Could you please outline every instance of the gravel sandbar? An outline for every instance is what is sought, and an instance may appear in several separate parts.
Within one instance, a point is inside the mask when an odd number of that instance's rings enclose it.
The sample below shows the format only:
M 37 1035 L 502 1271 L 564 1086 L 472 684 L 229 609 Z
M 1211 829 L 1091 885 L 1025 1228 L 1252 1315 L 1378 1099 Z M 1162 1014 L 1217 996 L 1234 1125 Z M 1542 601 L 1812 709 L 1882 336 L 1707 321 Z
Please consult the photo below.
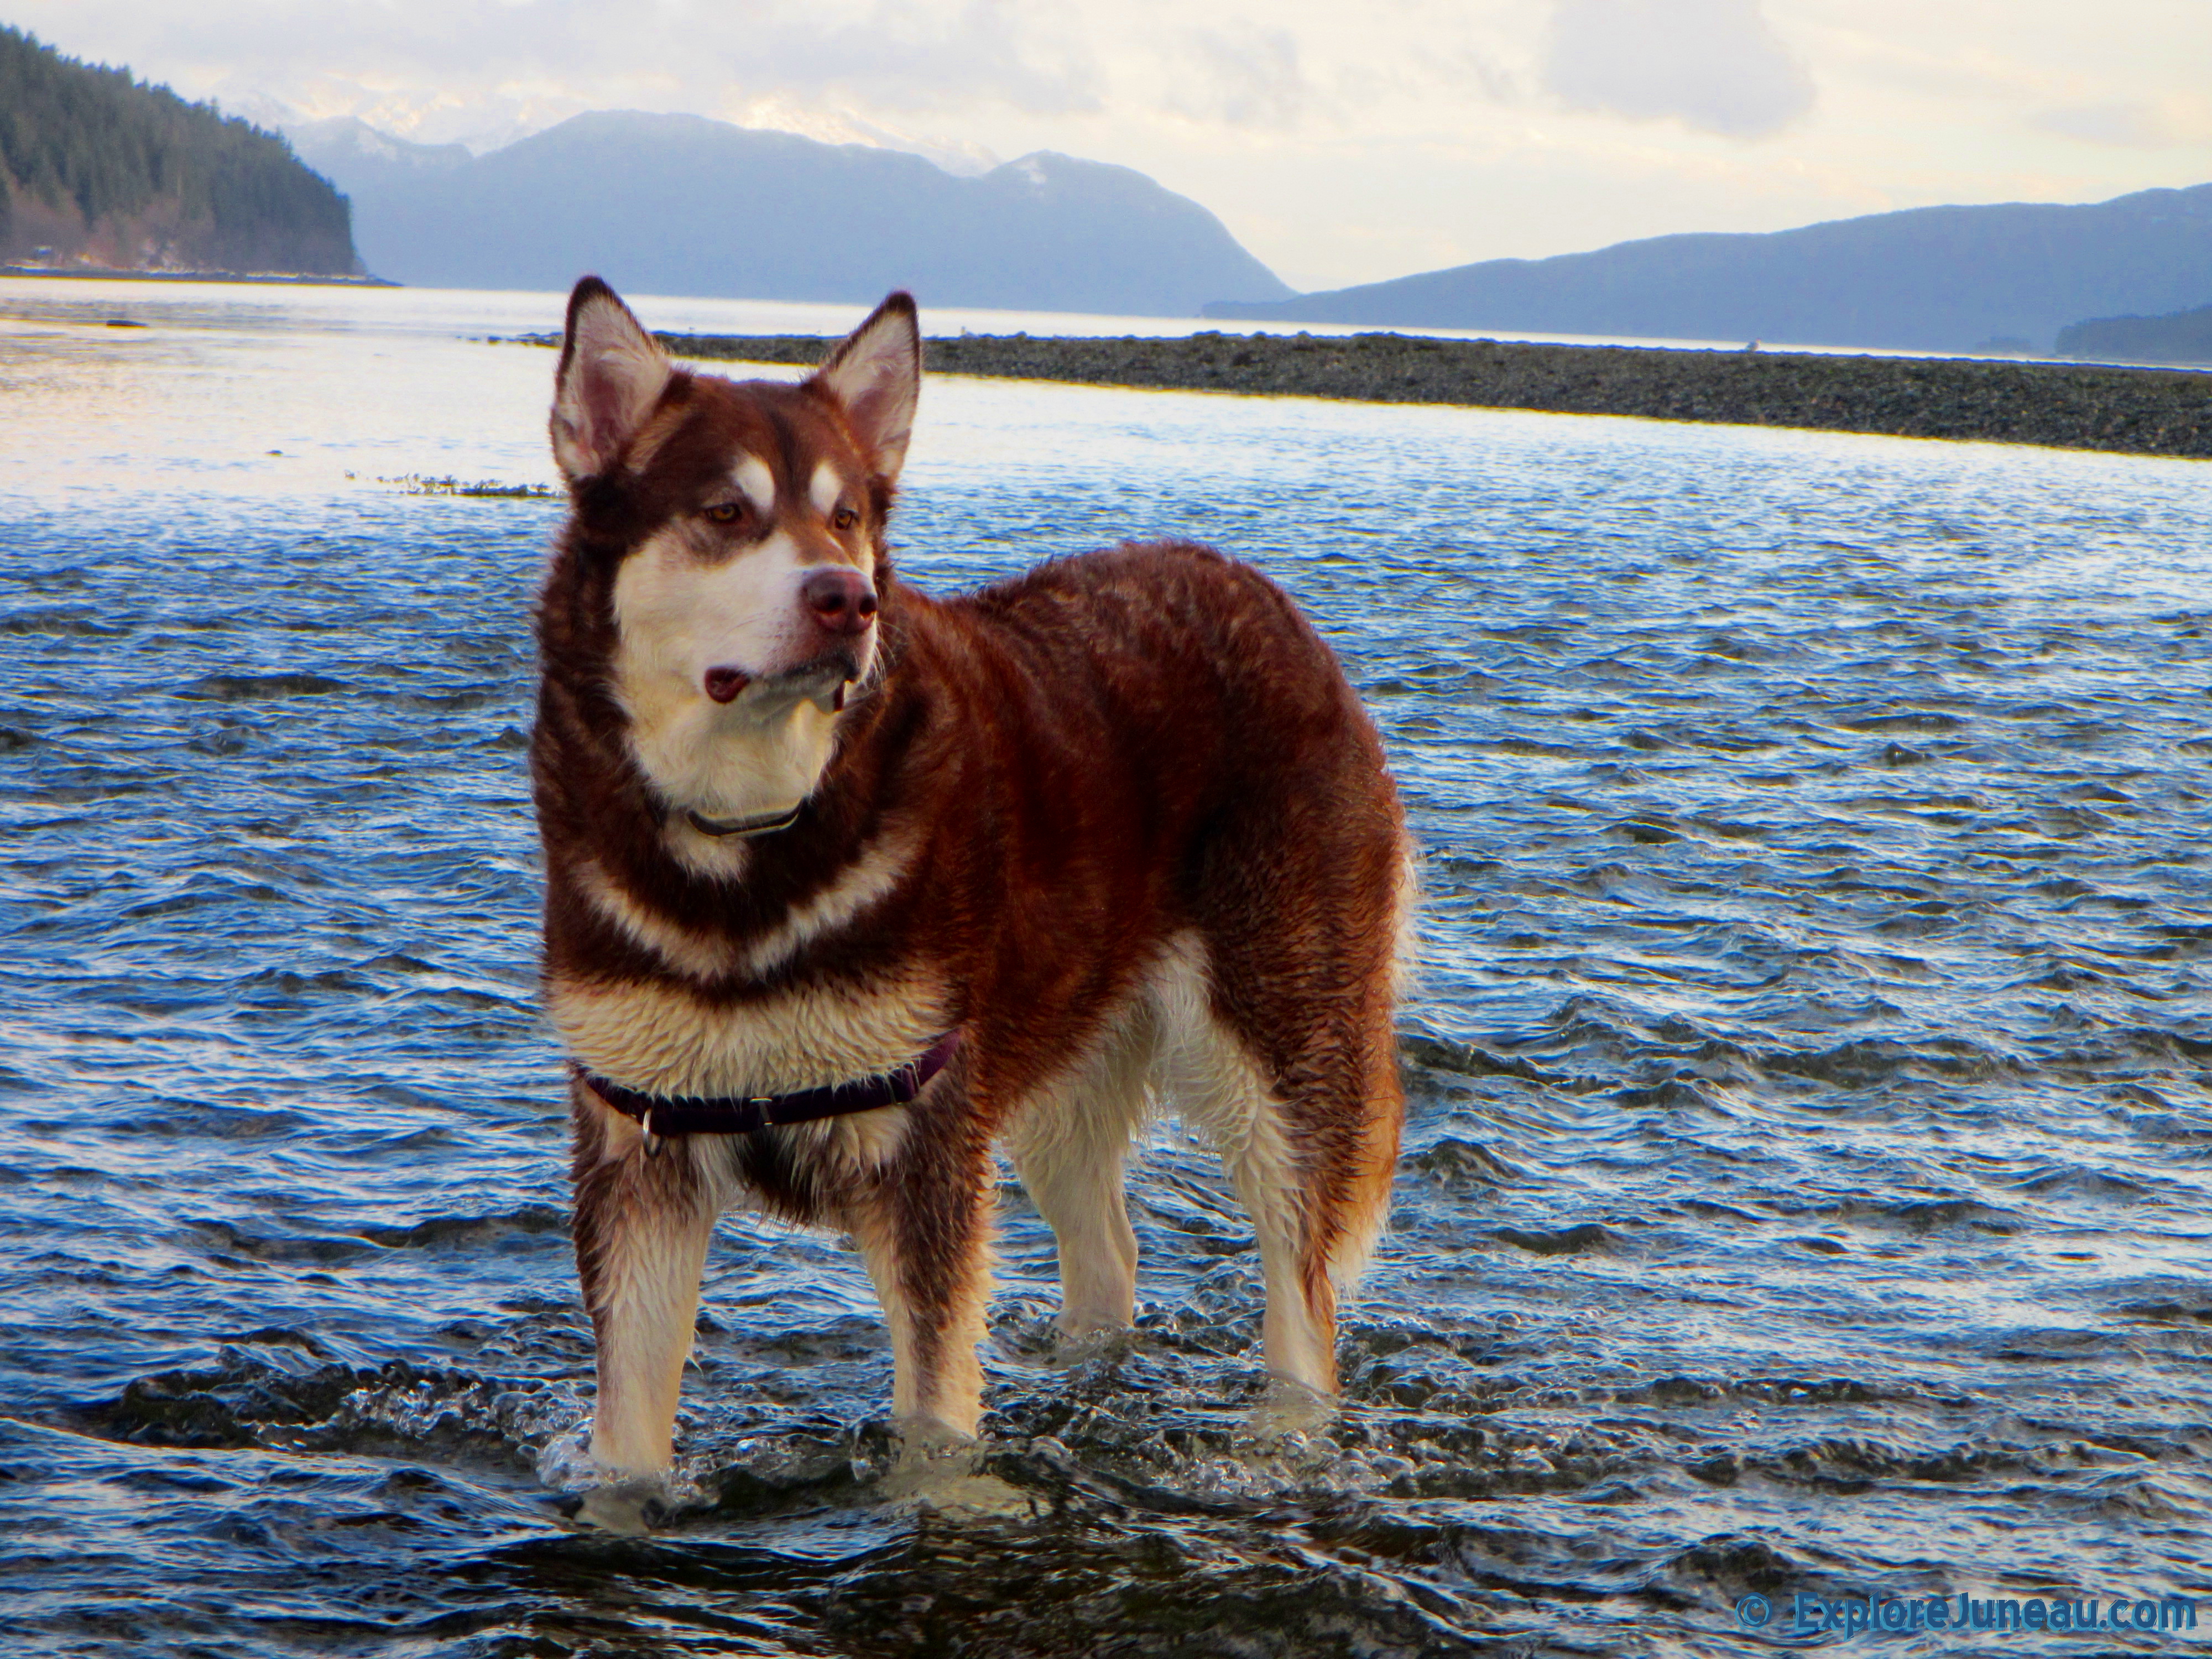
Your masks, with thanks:
M 1725 351 L 1449 340 L 1382 333 L 1348 336 L 1205 334 L 1173 337 L 1063 337 L 962 335 L 927 340 L 926 363 L 932 372 L 1146 388 L 1498 408 L 1784 427 L 2212 459 L 2212 374 L 2166 369 L 2001 361 L 1856 356 L 1742 349 Z M 659 336 L 670 350 L 690 358 L 786 364 L 819 362 L 830 343 L 815 337 Z

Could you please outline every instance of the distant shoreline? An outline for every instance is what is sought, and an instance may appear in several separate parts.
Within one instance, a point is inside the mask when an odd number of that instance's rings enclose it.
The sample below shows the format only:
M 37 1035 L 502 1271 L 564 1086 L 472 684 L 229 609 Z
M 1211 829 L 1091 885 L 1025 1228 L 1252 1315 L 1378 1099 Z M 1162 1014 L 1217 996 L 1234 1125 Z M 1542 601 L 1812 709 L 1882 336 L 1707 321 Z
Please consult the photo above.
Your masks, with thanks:
M 1164 338 L 967 336 L 929 338 L 926 362 L 933 372 L 1133 387 L 1522 410 L 2019 444 L 2187 459 L 2212 459 L 2212 374 L 2183 369 L 1795 353 L 1449 340 L 1382 333 L 1344 337 L 1208 334 Z M 669 350 L 692 358 L 804 365 L 820 362 L 830 343 L 813 337 L 659 336 Z M 556 337 L 532 336 L 529 343 L 558 344 Z
M 0 264 L 0 278 L 35 278 L 270 285 L 398 288 L 403 284 L 372 276 L 352 276 L 206 271 L 179 271 L 98 268 L 61 269 Z

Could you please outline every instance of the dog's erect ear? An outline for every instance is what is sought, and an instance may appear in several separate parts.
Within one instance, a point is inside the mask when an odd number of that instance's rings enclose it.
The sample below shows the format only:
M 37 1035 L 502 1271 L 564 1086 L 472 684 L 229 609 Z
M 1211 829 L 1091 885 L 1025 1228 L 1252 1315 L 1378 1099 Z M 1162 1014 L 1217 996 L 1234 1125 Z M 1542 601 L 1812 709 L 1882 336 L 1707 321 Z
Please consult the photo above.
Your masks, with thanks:
M 550 425 L 554 454 L 564 475 L 573 483 L 602 473 L 651 415 L 672 373 L 668 358 L 611 288 L 596 276 L 580 280 L 570 298 Z
M 908 294 L 896 291 L 834 351 L 810 383 L 833 396 L 842 405 L 856 436 L 871 451 L 878 473 L 889 481 L 896 479 L 908 443 L 917 402 L 921 369 L 921 343 L 915 302 Z

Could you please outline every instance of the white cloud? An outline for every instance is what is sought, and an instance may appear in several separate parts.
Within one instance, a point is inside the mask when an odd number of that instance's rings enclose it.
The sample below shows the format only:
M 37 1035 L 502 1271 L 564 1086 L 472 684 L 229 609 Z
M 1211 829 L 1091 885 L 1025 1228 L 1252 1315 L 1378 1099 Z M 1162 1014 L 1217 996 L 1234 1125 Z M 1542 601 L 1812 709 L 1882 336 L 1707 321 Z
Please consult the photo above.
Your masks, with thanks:
M 1231 126 L 1281 130 L 1295 129 L 1314 99 L 1315 90 L 1302 70 L 1297 40 L 1284 28 L 1242 26 L 1225 28 L 1200 28 L 1183 31 L 1166 66 L 1170 75 L 1164 104 L 1176 112 L 1202 122 L 1220 122 Z
M 2093 144 L 2143 149 L 2162 148 L 2186 139 L 2192 124 L 2185 112 L 2163 104 L 2141 100 L 2116 100 L 2040 110 L 2028 117 L 2029 125 L 2041 131 Z
M 1810 110 L 1814 101 L 1813 79 L 1764 17 L 1756 0 L 1556 0 L 1545 40 L 1544 75 L 1547 86 L 1571 106 L 1638 118 L 1674 118 L 1697 129 L 1735 137 L 1756 137 L 1775 132 Z

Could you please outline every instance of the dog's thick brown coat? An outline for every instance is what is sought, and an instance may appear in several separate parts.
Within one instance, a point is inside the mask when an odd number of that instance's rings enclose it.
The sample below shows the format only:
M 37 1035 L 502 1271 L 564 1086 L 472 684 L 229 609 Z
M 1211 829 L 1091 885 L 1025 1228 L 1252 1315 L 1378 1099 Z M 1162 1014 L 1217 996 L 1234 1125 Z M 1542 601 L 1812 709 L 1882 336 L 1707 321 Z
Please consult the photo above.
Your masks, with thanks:
M 935 599 L 902 579 L 883 538 L 894 482 L 832 389 L 732 382 L 675 371 L 641 427 L 650 453 L 579 481 L 539 610 L 544 678 L 532 766 L 547 861 L 544 970 L 554 1006 L 612 1010 L 602 1024 L 750 1021 L 791 1007 L 841 1033 L 892 1006 L 963 1034 L 957 1058 L 914 1103 L 847 1121 L 723 1141 L 693 1136 L 658 1150 L 580 1084 L 574 1090 L 577 1258 L 603 1349 L 598 1451 L 616 1468 L 664 1460 L 674 1400 L 670 1346 L 623 1326 L 688 1323 L 711 1218 L 729 1200 L 852 1233 L 892 1315 L 899 1410 L 972 1431 L 980 1380 L 974 1352 L 988 1288 L 993 1144 L 1059 1179 L 1061 1242 L 1116 1231 L 1074 1208 L 1119 1208 L 1119 1147 L 1133 1127 L 1124 1103 L 1082 1103 L 1083 1079 L 1109 1050 L 1127 1047 L 1141 1068 L 1173 1042 L 1168 980 L 1197 985 L 1207 1053 L 1183 1067 L 1244 1102 L 1200 1114 L 1277 1221 L 1268 1358 L 1282 1318 L 1324 1345 L 1334 1328 L 1334 1279 L 1357 1269 L 1385 1206 L 1401 1114 L 1391 1017 L 1409 883 L 1408 845 L 1377 736 L 1328 647 L 1280 589 L 1249 568 L 1191 543 L 1142 543 L 1046 565 L 982 592 Z M 704 870 L 672 849 L 684 830 L 635 758 L 616 682 L 616 580 L 625 557 L 700 501 L 739 453 L 766 462 L 781 502 L 800 498 L 823 461 L 867 480 L 866 522 L 846 538 L 793 520 L 813 557 L 868 569 L 879 600 L 878 655 L 795 824 L 747 845 L 728 870 Z M 772 1075 L 680 1075 L 638 1059 L 651 1075 L 606 1074 L 646 1091 L 734 1093 L 842 1081 L 843 1038 L 799 1033 Z M 837 896 L 865 865 L 883 873 L 850 915 Z M 1292 1357 L 1278 1369 L 1326 1390 L 1334 1377 Z M 815 907 L 836 925 L 793 927 Z

